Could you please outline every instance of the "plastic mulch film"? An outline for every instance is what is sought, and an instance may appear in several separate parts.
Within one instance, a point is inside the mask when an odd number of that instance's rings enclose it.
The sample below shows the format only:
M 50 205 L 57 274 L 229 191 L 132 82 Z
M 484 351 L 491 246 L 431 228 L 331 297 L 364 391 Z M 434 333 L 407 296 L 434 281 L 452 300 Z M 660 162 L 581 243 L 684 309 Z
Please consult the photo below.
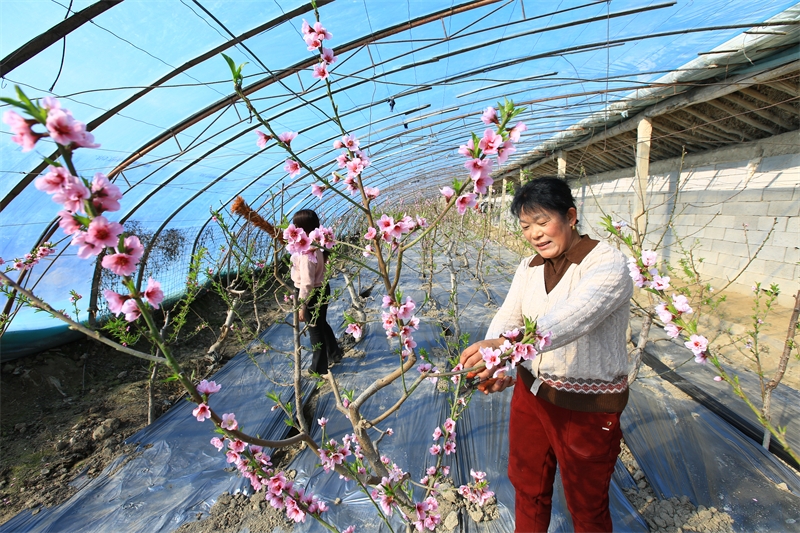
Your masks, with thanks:
M 40 509 L 36 516 L 25 510 L 0 527 L 2 532 L 56 532 L 101 531 L 135 533 L 167 532 L 174 530 L 184 522 L 206 515 L 220 493 L 251 490 L 248 482 L 227 464 L 225 454 L 216 450 L 209 442 L 214 435 L 213 426 L 209 421 L 198 423 L 191 412 L 196 405 L 187 401 L 181 401 L 162 417 L 127 440 L 141 444 L 134 453 L 116 460 L 94 479 L 80 478 L 76 483 L 84 483 L 77 494 L 57 507 Z M 253 358 L 241 352 L 212 377 L 223 389 L 210 398 L 210 405 L 219 413 L 234 412 L 241 427 L 249 433 L 275 439 L 284 438 L 288 430 L 280 410 L 272 411 L 273 403 L 264 396 L 266 390 L 276 391 L 286 402 L 292 398 L 293 390 L 290 386 L 292 370 L 286 355 L 270 352 L 264 353 L 259 346 Z M 292 331 L 290 326 L 279 324 L 268 329 L 261 337 L 275 349 L 292 351 Z M 306 382 L 303 396 L 308 397 L 313 390 L 313 383 Z
M 776 458 L 711 412 L 658 377 L 641 377 L 632 385 L 630 400 L 621 420 L 626 442 L 656 494 L 664 498 L 687 496 L 696 505 L 712 506 L 727 513 L 733 520 L 733 530 L 744 532 L 765 531 L 800 531 L 800 479 Z M 779 487 L 784 482 L 785 490 Z
M 650 341 L 646 348 L 646 353 L 674 370 L 677 375 L 701 389 L 705 394 L 702 399 L 707 398 L 717 403 L 715 410 L 723 409 L 729 412 L 722 414 L 739 419 L 732 421 L 745 426 L 742 430 L 747 431 L 748 435 L 760 442 L 763 430 L 754 413 L 739 397 L 734 394 L 730 385 L 725 382 L 716 382 L 712 379 L 717 375 L 713 366 L 695 364 L 691 352 L 683 346 L 683 341 L 672 340 L 660 327 L 653 326 L 650 331 Z M 800 418 L 800 391 L 780 383 L 773 392 L 771 404 L 771 419 L 774 426 L 786 428 L 786 438 L 790 446 L 795 450 L 800 450 L 800 426 L 797 422 Z M 742 387 L 758 405 L 760 394 L 760 383 L 757 375 L 753 371 L 736 369 L 733 374 L 737 375 Z M 637 318 L 631 318 L 633 332 L 639 332 L 641 320 Z M 771 375 L 767 373 L 765 378 L 769 379 Z

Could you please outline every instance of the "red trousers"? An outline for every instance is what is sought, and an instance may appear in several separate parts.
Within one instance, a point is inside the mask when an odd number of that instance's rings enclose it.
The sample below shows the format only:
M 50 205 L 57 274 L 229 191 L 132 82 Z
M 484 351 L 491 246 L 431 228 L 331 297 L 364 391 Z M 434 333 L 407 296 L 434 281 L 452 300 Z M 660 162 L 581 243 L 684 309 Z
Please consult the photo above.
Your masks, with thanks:
M 568 507 L 576 532 L 612 532 L 612 522 L 609 510 L 609 487 L 620 445 L 622 435 L 619 423 L 620 413 L 601 413 L 581 412 L 559 407 L 536 397 L 519 380 L 513 394 L 510 414 L 508 476 L 515 490 L 516 533 L 546 532 L 550 522 L 554 479 L 558 463 Z

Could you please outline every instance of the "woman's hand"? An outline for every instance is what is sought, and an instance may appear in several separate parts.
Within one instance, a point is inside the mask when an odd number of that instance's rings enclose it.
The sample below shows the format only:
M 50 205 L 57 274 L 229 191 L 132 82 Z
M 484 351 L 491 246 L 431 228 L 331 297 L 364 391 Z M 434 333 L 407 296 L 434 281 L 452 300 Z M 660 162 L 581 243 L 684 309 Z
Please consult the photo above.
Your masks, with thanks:
M 507 387 L 514 385 L 514 378 L 507 376 L 503 373 L 498 374 L 496 377 L 492 377 L 496 370 L 485 368 L 476 372 L 471 372 L 467 374 L 467 379 L 478 378 L 483 381 L 476 387 L 485 394 L 504 391 Z M 460 356 L 460 361 L 464 368 L 471 368 L 483 363 L 483 358 L 480 349 L 487 347 L 497 349 L 504 343 L 505 339 L 492 339 L 476 342 L 465 349 Z
M 308 321 L 306 316 L 307 312 L 305 305 L 304 305 L 299 308 L 298 313 L 298 318 L 300 322 L 304 322 Z

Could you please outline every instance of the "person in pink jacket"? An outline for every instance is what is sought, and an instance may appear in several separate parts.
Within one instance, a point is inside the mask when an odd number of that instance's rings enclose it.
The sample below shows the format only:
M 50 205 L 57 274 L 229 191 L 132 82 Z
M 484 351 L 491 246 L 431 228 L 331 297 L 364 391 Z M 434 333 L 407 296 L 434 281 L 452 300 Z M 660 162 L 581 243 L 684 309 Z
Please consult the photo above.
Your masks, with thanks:
M 326 255 L 320 248 L 315 251 L 316 262 L 311 261 L 306 254 L 293 255 L 291 262 L 291 277 L 295 285 L 297 301 L 303 303 L 298 312 L 300 321 L 307 322 L 313 356 L 309 370 L 321 375 L 327 374 L 329 363 L 341 359 L 342 354 L 335 335 L 327 320 L 327 310 L 330 293 L 330 288 L 325 278 L 326 262 Z M 320 219 L 314 210 L 304 209 L 295 213 L 293 220 L 294 225 L 309 234 L 320 226 Z

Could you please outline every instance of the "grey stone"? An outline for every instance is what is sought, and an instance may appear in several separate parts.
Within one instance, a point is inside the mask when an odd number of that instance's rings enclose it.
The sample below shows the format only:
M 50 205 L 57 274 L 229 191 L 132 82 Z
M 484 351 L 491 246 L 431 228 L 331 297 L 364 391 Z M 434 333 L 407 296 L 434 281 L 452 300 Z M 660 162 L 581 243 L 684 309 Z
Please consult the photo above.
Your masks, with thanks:
M 476 505 L 472 505 L 468 507 L 468 512 L 472 520 L 477 523 L 482 521 L 484 515 L 482 509 Z
M 458 513 L 455 511 L 451 511 L 444 520 L 443 524 L 445 528 L 449 531 L 453 531 L 458 526 L 459 522 L 458 517 Z
M 655 516 L 654 521 L 660 528 L 665 528 L 667 525 L 663 518 L 659 517 L 656 517 Z

